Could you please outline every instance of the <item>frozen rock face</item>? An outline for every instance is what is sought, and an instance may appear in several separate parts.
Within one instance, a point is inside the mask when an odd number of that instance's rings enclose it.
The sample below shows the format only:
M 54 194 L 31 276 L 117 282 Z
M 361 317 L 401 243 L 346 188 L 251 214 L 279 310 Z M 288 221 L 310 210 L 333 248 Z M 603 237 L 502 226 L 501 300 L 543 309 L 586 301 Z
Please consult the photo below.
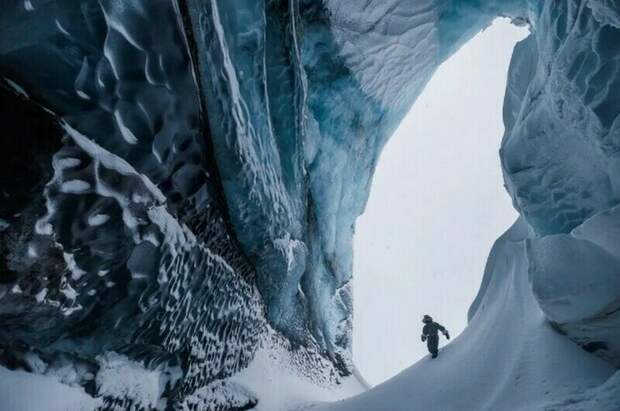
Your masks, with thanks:
M 7 111 L 2 113 L 10 149 L 1 152 L 0 259 L 0 342 L 3 364 L 43 373 L 70 365 L 79 370 L 71 380 L 112 408 L 262 409 L 250 379 L 230 380 L 242 369 L 249 370 L 260 346 L 277 344 L 296 359 L 294 367 L 312 383 L 331 387 L 351 372 L 351 315 L 352 241 L 356 219 L 363 211 L 381 148 L 437 67 L 471 37 L 501 15 L 531 26 L 532 35 L 515 48 L 505 100 L 505 132 L 501 154 L 506 186 L 529 233 L 523 256 L 535 300 L 554 327 L 613 364 L 619 364 L 618 309 L 620 302 L 618 238 L 620 95 L 618 5 L 609 0 L 534 1 L 270 0 L 130 0 L 7 0 L 0 11 L 0 74 Z M 129 369 L 149 380 L 123 390 L 111 383 L 118 369 Z

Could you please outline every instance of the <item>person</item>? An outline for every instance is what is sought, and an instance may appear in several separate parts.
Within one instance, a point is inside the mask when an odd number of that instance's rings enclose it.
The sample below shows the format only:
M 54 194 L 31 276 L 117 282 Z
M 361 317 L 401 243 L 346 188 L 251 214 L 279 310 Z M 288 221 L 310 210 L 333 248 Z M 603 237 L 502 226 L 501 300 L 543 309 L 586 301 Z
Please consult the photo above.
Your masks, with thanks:
M 428 350 L 431 354 L 432 359 L 438 357 L 439 330 L 449 341 L 450 337 L 448 331 L 444 327 L 438 323 L 433 321 L 432 317 L 428 315 L 424 315 L 423 320 L 422 320 L 424 324 L 421 338 L 423 342 L 427 341 L 427 346 Z

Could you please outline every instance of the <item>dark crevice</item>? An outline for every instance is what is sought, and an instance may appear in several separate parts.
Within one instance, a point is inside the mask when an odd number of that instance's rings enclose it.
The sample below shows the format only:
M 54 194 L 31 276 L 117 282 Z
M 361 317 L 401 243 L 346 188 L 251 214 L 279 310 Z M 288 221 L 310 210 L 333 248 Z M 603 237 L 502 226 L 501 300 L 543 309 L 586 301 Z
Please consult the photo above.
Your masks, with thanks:
M 2 198 L 0 205 L 0 218 L 11 219 L 31 202 L 34 195 L 41 190 L 52 174 L 51 163 L 51 155 L 61 147 L 62 132 L 54 117 L 33 102 L 11 92 L 6 84 L 0 81 L 0 119 L 2 126 L 2 150 L 0 150 L 0 194 Z
M 605 342 L 599 341 L 592 341 L 582 345 L 583 349 L 590 353 L 593 353 L 599 350 L 608 350 L 608 346 Z
M 18 274 L 10 262 L 17 243 L 24 243 L 26 234 L 33 231 L 26 226 L 44 212 L 44 201 L 42 195 L 45 184 L 50 180 L 53 173 L 51 162 L 52 155 L 61 147 L 62 130 L 53 116 L 31 101 L 13 92 L 7 84 L 0 80 L 0 124 L 2 124 L 2 146 L 0 156 L 0 284 L 14 283 L 18 278 Z

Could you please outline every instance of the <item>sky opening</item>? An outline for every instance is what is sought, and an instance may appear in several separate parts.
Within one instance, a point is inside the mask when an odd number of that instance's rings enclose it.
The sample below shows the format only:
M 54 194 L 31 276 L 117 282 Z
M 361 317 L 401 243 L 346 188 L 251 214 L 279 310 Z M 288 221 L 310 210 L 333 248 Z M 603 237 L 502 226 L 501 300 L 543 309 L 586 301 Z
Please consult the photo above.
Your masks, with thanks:
M 358 219 L 355 238 L 353 355 L 357 367 L 370 384 L 378 384 L 406 368 L 427 354 L 426 347 L 420 340 L 422 315 L 430 314 L 456 337 L 466 326 L 468 309 L 478 290 L 488 254 L 495 239 L 510 226 L 517 216 L 503 185 L 498 152 L 503 132 L 502 107 L 508 67 L 514 44 L 527 35 L 527 29 L 512 26 L 506 19 L 498 19 L 491 27 L 478 35 L 440 67 L 386 146 L 379 161 L 365 213 Z

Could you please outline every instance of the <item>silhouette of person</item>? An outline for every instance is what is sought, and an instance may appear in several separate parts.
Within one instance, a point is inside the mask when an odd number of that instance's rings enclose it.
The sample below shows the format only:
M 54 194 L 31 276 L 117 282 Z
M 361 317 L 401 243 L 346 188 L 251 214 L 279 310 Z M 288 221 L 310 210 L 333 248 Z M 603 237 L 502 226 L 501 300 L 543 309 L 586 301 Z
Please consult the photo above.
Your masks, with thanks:
M 424 315 L 423 320 L 422 320 L 424 324 L 421 338 L 423 342 L 427 341 L 427 346 L 429 353 L 431 353 L 432 358 L 436 358 L 438 355 L 438 349 L 439 337 L 438 332 L 441 332 L 449 341 L 450 337 L 448 331 L 441 325 L 433 321 L 432 317 L 428 315 Z

